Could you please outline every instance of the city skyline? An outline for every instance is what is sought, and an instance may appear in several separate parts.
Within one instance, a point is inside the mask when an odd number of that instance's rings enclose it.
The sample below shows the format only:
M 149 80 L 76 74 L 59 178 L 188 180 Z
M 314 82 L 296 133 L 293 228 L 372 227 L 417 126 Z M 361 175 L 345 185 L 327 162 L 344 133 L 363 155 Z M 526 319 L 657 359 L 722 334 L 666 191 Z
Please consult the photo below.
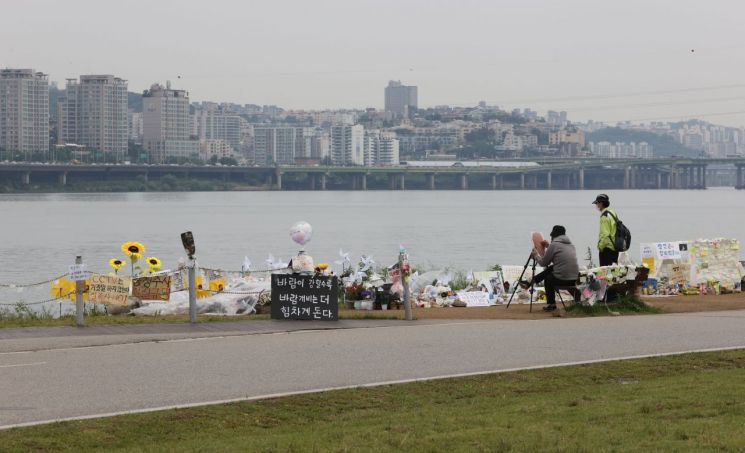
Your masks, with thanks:
M 745 5 L 732 1 L 714 1 L 702 8 L 698 2 L 627 2 L 615 5 L 575 0 L 556 4 L 546 1 L 488 3 L 469 1 L 459 3 L 411 1 L 393 2 L 358 2 L 353 6 L 333 0 L 310 3 L 282 2 L 267 4 L 238 5 L 218 0 L 207 10 L 195 2 L 133 2 L 128 9 L 88 8 L 90 1 L 78 0 L 75 8 L 45 0 L 6 1 L 0 24 L 0 38 L 10 44 L 0 49 L 0 67 L 34 68 L 62 86 L 65 79 L 83 74 L 115 74 L 127 80 L 131 91 L 142 92 L 154 82 L 171 80 L 175 88 L 189 90 L 192 100 L 280 105 L 294 109 L 310 109 L 383 107 L 380 85 L 389 79 L 420 87 L 419 106 L 474 105 L 482 100 L 505 108 L 528 107 L 538 110 L 568 110 L 576 120 L 619 121 L 677 120 L 695 117 L 736 127 L 745 124 L 745 86 L 736 79 L 745 69 L 738 32 Z M 392 33 L 361 34 L 351 15 L 362 17 L 364 23 L 379 24 Z M 22 40 L 33 22 L 40 32 Z M 279 14 L 288 9 L 294 14 Z

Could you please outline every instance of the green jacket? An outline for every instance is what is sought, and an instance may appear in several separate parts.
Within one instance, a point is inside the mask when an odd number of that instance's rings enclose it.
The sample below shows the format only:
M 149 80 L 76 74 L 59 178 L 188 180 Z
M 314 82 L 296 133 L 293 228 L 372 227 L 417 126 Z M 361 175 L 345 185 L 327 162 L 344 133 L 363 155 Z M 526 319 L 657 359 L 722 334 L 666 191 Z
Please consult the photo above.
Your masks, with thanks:
M 598 243 L 598 250 L 609 249 L 615 251 L 615 245 L 614 245 L 616 233 L 616 222 L 613 216 L 609 215 L 603 215 L 607 210 L 617 218 L 615 211 L 610 208 L 606 208 L 601 212 L 600 223 L 600 229 Z

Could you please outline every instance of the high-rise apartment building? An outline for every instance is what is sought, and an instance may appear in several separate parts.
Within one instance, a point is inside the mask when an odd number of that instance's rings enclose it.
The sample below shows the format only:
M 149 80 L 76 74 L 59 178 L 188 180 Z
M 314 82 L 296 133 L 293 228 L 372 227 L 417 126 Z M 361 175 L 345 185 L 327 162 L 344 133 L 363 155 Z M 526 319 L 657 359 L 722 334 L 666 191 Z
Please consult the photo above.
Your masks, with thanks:
M 110 157 L 117 161 L 123 161 L 127 155 L 129 134 L 128 92 L 126 80 L 110 75 L 81 75 L 79 80 L 68 78 L 64 95 L 58 101 L 57 111 L 58 115 L 58 144 L 73 143 L 84 146 L 94 153 Z
M 364 127 L 361 125 L 336 125 L 331 127 L 331 146 L 330 150 L 332 163 L 335 165 L 364 165 L 364 143 L 365 139 L 364 134 Z
M 190 116 L 188 92 L 184 90 L 172 90 L 169 83 L 164 87 L 157 83 L 143 93 L 143 146 L 148 151 L 151 162 L 160 163 L 173 159 L 179 160 L 199 157 L 200 148 L 199 143 L 192 135 L 192 121 Z
M 229 144 L 235 154 L 242 151 L 242 123 L 246 121 L 238 115 L 234 113 L 227 111 L 221 107 L 210 105 L 205 108 L 198 110 L 196 114 L 198 126 L 198 133 L 200 142 L 204 142 L 208 140 L 222 140 Z
M 389 81 L 388 85 L 385 89 L 385 111 L 391 113 L 396 116 L 408 117 L 411 112 L 417 108 L 418 104 L 418 90 L 416 86 L 405 86 L 399 81 Z
M 312 154 L 313 137 L 315 136 L 315 132 L 314 128 L 302 127 L 264 127 L 254 126 L 254 162 L 258 165 L 269 165 L 273 164 L 286 165 L 294 164 L 296 158 L 310 158 Z
M 387 134 L 377 131 L 365 132 L 364 151 L 364 166 L 391 166 L 399 164 L 399 140 Z
M 25 159 L 36 157 L 47 158 L 49 150 L 49 85 L 47 75 L 30 69 L 2 69 L 0 73 L 0 157 L 12 159 L 18 154 L 22 154 Z

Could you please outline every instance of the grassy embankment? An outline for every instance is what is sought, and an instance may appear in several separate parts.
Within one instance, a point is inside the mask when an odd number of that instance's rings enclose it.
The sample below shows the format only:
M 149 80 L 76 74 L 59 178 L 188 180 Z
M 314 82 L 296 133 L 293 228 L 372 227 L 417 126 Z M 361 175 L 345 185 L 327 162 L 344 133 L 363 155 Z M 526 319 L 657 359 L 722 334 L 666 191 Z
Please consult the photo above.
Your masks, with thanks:
M 745 350 L 738 350 L 535 370 L 295 396 L 256 402 L 246 402 L 79 421 L 63 422 L 0 432 L 2 451 L 256 451 L 670 451 L 741 450 L 745 442 Z

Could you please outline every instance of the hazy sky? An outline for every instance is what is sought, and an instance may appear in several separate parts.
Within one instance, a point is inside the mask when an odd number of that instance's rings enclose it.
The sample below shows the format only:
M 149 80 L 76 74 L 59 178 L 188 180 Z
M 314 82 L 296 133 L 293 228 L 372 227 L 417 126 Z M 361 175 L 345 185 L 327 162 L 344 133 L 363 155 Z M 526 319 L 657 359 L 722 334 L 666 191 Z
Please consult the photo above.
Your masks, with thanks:
M 739 0 L 479 0 L 273 0 L 269 1 L 185 0 L 171 1 L 37 0 L 0 0 L 0 67 L 31 67 L 49 74 L 57 82 L 82 74 L 111 73 L 129 80 L 130 91 L 140 91 L 157 81 L 171 80 L 174 86 L 189 90 L 192 99 L 278 105 L 289 108 L 383 107 L 383 88 L 391 78 L 419 86 L 419 106 L 444 104 L 472 105 L 480 100 L 506 107 L 569 110 L 570 119 L 623 120 L 677 119 L 695 117 L 733 126 L 745 126 L 745 1 Z

